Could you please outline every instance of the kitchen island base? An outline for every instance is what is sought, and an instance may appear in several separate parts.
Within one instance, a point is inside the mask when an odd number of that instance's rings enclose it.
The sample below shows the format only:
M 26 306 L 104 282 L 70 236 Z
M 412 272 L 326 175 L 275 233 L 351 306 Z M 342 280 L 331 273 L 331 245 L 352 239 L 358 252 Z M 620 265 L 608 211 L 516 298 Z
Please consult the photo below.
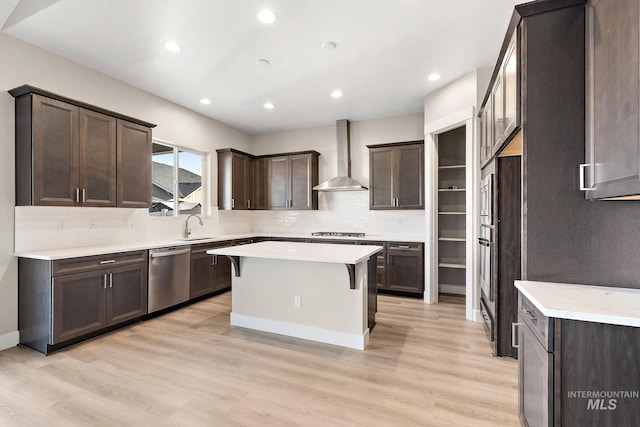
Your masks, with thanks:
M 355 270 L 356 289 L 350 289 L 348 271 L 344 264 L 332 264 L 307 261 L 295 261 L 259 258 L 244 258 L 242 262 L 242 273 L 240 277 L 233 277 L 231 325 L 353 348 L 364 349 L 368 343 L 369 333 L 367 322 L 367 262 L 357 264 Z
M 231 325 L 362 350 L 367 346 L 375 312 L 376 286 L 368 282 L 376 277 L 368 272 L 375 266 L 375 258 L 370 257 L 380 248 L 372 246 L 357 246 L 279 242 L 263 242 L 239 247 L 217 249 L 209 252 L 236 258 L 234 269 L 239 265 L 241 274 L 233 276 Z

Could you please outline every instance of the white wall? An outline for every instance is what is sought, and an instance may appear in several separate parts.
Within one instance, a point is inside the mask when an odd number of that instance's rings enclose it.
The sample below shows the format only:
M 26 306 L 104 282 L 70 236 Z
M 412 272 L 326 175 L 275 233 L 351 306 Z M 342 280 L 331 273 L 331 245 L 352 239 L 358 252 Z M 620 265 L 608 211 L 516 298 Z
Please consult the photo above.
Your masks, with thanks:
M 361 192 L 337 192 L 319 193 L 319 211 L 259 211 L 253 213 L 252 222 L 254 231 L 277 233 L 286 232 L 309 233 L 315 231 L 356 231 L 378 236 L 395 236 L 422 241 L 424 237 L 424 210 L 384 211 L 369 211 L 368 191 Z M 371 120 L 350 122 L 352 176 L 365 186 L 369 186 L 369 153 L 366 145 L 395 142 L 422 140 L 424 123 L 422 112 L 411 115 Z M 283 152 L 303 151 L 313 149 L 321 153 L 319 160 L 319 181 L 323 182 L 337 175 L 336 125 L 327 126 L 253 136 L 251 153 L 256 155 Z
M 6 35 L 0 32 L 0 55 L 2 62 L 0 70 L 0 144 L 3 150 L 0 162 L 3 178 L 0 182 L 0 349 L 14 344 L 17 339 L 17 260 L 13 257 L 15 232 L 14 227 L 14 98 L 6 91 L 23 84 L 29 84 L 72 98 L 157 124 L 153 131 L 155 137 L 201 151 L 211 153 L 211 200 L 216 201 L 216 156 L 215 149 L 232 146 L 245 150 L 249 148 L 251 139 L 248 134 L 206 117 L 104 75 Z M 99 211 L 99 225 L 113 226 L 113 219 L 118 218 L 119 233 L 109 233 L 108 229 L 97 230 L 95 235 L 82 235 L 88 228 L 88 211 L 82 211 L 77 218 L 78 222 L 68 221 L 69 232 L 84 237 L 87 244 L 99 236 L 98 232 L 106 236 L 130 234 L 131 230 L 127 230 L 122 212 L 108 209 Z M 165 229 L 168 222 L 156 221 L 154 225 L 156 229 Z M 177 220 L 169 223 L 172 233 L 179 228 Z M 134 210 L 126 210 L 134 219 L 139 217 Z M 62 211 L 54 211 L 53 219 Z

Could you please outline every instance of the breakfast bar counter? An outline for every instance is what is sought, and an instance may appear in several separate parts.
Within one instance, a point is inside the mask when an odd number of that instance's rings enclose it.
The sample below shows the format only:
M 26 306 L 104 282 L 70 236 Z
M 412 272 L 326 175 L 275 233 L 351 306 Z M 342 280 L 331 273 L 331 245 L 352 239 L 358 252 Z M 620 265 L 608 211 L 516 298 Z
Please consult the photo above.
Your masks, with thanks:
M 231 324 L 237 326 L 364 350 L 368 342 L 370 330 L 375 322 L 376 295 L 375 276 L 375 254 L 383 248 L 379 246 L 298 243 L 269 241 L 252 244 L 209 250 L 209 254 L 227 256 L 232 260 L 235 272 L 232 285 L 232 303 Z

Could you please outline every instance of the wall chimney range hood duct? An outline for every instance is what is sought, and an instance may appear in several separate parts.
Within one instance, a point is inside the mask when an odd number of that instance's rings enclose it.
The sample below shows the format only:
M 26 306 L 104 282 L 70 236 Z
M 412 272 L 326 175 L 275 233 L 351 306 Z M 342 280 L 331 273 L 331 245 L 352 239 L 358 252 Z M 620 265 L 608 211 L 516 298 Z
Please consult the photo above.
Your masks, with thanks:
M 313 187 L 313 190 L 330 192 L 331 191 L 362 191 L 368 189 L 351 177 L 350 139 L 349 120 L 338 120 L 336 123 L 337 149 L 337 170 L 338 176 Z

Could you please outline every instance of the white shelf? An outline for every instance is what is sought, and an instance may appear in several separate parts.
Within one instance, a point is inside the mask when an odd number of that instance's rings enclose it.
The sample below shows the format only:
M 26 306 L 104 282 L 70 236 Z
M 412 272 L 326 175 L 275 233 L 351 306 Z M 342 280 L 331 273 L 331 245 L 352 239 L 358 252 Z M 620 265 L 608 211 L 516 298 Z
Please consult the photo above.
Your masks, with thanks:
M 446 211 L 441 211 L 437 213 L 440 215 L 466 215 L 466 212 L 462 212 Z
M 438 240 L 440 241 L 444 241 L 461 242 L 465 242 L 466 240 L 466 238 L 447 237 L 438 237 Z
M 442 170 L 460 170 L 465 169 L 466 165 L 462 164 L 463 165 L 451 165 L 439 166 L 439 169 Z
M 465 269 L 466 267 L 465 260 L 463 259 L 443 258 L 439 260 L 438 267 L 448 268 Z
M 445 188 L 447 189 L 438 189 L 439 192 L 463 192 L 467 190 L 465 189 L 460 189 L 462 188 L 455 189 L 451 189 Z

